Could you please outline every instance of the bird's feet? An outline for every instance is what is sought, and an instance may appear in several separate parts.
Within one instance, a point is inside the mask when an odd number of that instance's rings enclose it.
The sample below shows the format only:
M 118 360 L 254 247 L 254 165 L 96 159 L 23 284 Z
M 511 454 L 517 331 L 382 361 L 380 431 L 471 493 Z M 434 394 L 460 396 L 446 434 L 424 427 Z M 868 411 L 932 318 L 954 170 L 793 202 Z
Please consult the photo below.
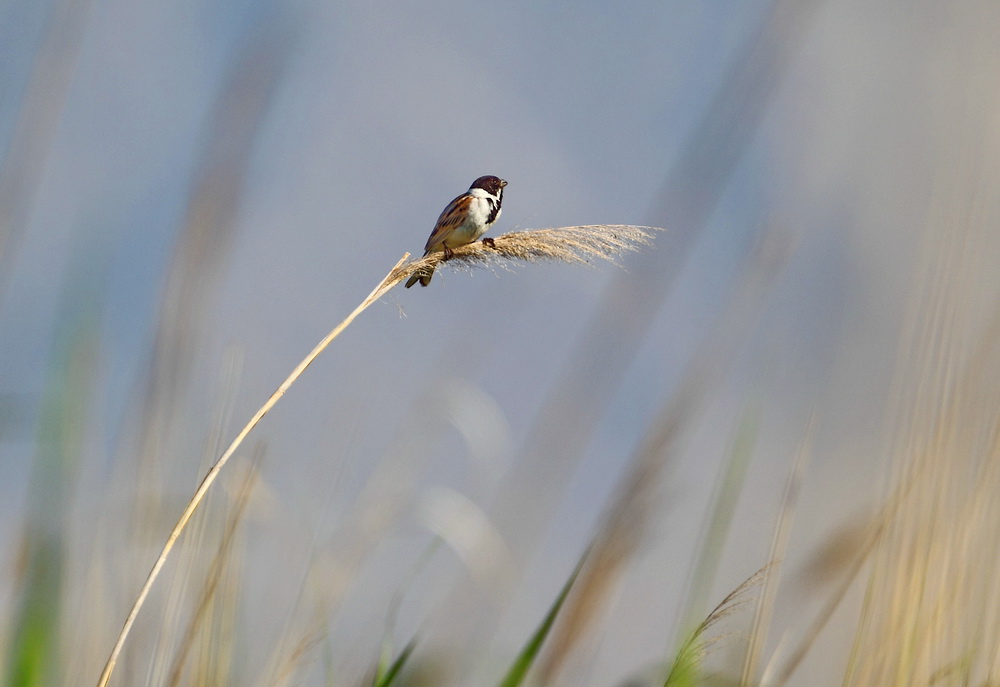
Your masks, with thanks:
M 454 253 L 452 249 L 446 246 L 444 248 L 444 256 L 443 260 L 449 260 L 453 257 Z
M 494 249 L 496 248 L 495 241 L 493 238 L 485 237 L 481 240 L 483 244 L 488 247 Z

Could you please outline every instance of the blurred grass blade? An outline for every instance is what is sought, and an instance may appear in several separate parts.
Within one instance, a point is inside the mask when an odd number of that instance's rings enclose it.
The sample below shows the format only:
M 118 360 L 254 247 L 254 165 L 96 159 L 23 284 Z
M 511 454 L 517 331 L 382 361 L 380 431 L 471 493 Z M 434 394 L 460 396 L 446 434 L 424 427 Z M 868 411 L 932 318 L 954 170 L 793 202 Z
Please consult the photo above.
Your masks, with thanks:
M 61 541 L 33 536 L 29 533 L 26 537 L 25 548 L 29 549 L 20 602 L 9 647 L 8 663 L 4 685 L 11 687 L 40 687 L 48 683 L 58 650 L 58 627 L 60 618 L 62 574 L 64 566 Z
M 391 687 L 399 675 L 413 651 L 416 644 L 416 639 L 410 641 L 400 654 L 387 670 L 383 670 L 384 666 L 380 663 L 371 687 Z
M 498 687 L 519 687 L 533 664 L 561 609 L 588 556 L 585 553 L 580 562 L 567 581 L 542 623 L 521 652 Z
M 747 470 L 752 458 L 760 425 L 759 410 L 755 405 L 745 408 L 732 441 L 727 462 L 716 482 L 708 515 L 708 522 L 699 540 L 695 563 L 691 570 L 686 597 L 686 606 L 682 618 L 681 633 L 695 626 L 699 616 L 704 613 L 710 602 L 710 589 L 718 571 L 725 543 L 733 522 L 737 502 L 744 486 Z
M 772 538 L 770 553 L 770 561 L 775 562 L 784 560 L 786 556 L 792 525 L 797 508 L 803 480 L 808 462 L 814 434 L 816 416 L 812 415 L 801 443 L 789 469 L 779 511 Z M 774 614 L 775 599 L 779 580 L 779 571 L 775 570 L 774 574 L 768 574 L 763 584 L 763 589 L 758 601 L 744 658 L 744 663 L 739 687 L 750 687 L 756 684 L 772 684 L 769 679 L 758 677 L 758 667 Z
M 86 306 L 78 315 L 64 308 L 63 319 L 67 324 L 57 336 L 55 350 L 50 359 L 52 365 L 40 415 L 36 453 L 33 459 L 23 538 L 22 566 L 16 586 L 20 597 L 17 610 L 11 615 L 3 684 L 12 687 L 40 687 L 58 682 L 61 625 L 64 601 L 66 506 L 76 474 L 76 468 L 94 375 L 97 334 L 97 315 Z

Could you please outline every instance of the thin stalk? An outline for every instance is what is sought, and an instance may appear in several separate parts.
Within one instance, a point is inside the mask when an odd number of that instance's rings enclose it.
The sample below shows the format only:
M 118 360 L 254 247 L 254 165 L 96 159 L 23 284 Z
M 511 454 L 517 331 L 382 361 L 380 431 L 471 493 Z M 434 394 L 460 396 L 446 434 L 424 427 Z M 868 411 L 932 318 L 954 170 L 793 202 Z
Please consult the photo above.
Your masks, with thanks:
M 128 635 L 135 620 L 176 541 L 203 500 L 208 490 L 230 458 L 247 436 L 311 364 L 346 327 L 350 325 L 356 317 L 406 276 L 400 269 L 410 256 L 406 253 L 374 290 L 301 361 L 246 424 L 225 451 L 210 469 L 188 503 L 170 534 L 146 579 L 126 619 L 98 682 L 97 687 L 106 687 Z

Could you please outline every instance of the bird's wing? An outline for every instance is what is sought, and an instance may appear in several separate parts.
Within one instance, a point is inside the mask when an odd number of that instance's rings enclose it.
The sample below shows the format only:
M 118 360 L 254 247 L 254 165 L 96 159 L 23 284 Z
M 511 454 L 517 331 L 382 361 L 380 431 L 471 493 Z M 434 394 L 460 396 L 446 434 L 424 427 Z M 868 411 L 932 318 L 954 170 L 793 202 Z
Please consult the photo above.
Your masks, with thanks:
M 443 249 L 447 238 L 466 221 L 473 198 L 470 194 L 466 193 L 457 197 L 449 203 L 439 217 L 425 245 L 425 254 L 431 252 Z

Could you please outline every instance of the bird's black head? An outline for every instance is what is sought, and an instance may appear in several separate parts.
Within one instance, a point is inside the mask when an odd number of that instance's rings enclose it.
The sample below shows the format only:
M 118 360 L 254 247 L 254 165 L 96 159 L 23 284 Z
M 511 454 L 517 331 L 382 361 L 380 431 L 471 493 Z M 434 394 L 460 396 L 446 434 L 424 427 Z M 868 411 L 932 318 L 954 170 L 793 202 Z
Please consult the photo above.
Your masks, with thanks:
M 507 182 L 495 176 L 482 176 L 475 180 L 470 187 L 470 190 L 478 188 L 498 197 L 502 196 L 502 190 L 507 184 Z

